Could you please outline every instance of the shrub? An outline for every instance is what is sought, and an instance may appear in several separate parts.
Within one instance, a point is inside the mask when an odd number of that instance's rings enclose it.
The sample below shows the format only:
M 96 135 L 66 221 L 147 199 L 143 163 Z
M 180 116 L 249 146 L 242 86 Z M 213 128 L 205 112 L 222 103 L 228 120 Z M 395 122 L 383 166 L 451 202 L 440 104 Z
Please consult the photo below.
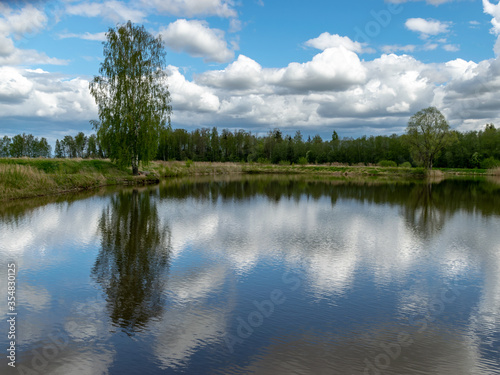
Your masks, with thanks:
M 190 166 L 193 165 L 193 161 L 189 159 L 187 159 L 185 163 L 187 168 L 188 168 L 192 167 Z
M 397 167 L 397 163 L 391 160 L 381 160 L 383 161 L 379 161 L 378 165 L 382 167 Z
M 259 157 L 257 161 L 257 163 L 262 164 L 270 164 L 270 160 L 266 158 L 260 157 Z
M 301 157 L 299 158 L 297 163 L 301 165 L 305 165 L 308 164 L 308 161 L 306 157 Z
M 291 164 L 290 161 L 286 160 L 280 160 L 279 163 L 279 165 L 288 166 Z
M 490 157 L 485 159 L 481 162 L 481 168 L 484 169 L 493 169 L 497 167 L 500 167 L 500 161 L 496 160 L 494 157 Z
M 410 168 L 412 167 L 411 163 L 406 161 L 407 162 L 405 162 L 401 164 L 400 165 L 401 168 Z

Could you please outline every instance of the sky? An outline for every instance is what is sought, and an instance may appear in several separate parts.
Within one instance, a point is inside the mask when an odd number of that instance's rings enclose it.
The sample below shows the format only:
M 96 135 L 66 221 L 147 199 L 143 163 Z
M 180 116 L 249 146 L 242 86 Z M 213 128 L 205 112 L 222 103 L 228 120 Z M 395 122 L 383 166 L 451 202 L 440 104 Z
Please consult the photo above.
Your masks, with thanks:
M 93 133 L 89 121 L 98 118 L 97 107 L 88 90 L 88 83 L 98 72 L 107 30 L 129 20 L 142 25 L 153 35 L 161 35 L 167 54 L 167 71 L 173 111 L 171 119 L 173 128 L 194 129 L 200 127 L 243 129 L 262 136 L 274 127 L 292 135 L 298 130 L 307 135 L 319 134 L 327 140 L 335 129 L 341 137 L 403 133 L 410 117 L 423 108 L 434 106 L 443 112 L 453 129 L 461 131 L 480 130 L 488 123 L 500 124 L 500 4 L 495 0 L 365 0 L 340 1 L 202 0 L 0 1 L 0 135 L 12 136 L 24 132 L 46 137 L 50 143 L 78 132 Z

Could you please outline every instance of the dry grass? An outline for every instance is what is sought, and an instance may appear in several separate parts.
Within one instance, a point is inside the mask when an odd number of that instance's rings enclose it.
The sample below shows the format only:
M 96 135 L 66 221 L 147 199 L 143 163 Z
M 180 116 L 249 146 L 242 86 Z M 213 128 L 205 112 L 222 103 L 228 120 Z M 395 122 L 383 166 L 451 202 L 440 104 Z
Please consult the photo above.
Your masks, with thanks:
M 49 192 L 56 191 L 58 187 L 56 182 L 45 173 L 33 167 L 24 165 L 4 165 L 0 165 L 0 197 L 4 199 L 10 199 L 22 196 L 38 196 L 37 192 Z
M 500 167 L 496 167 L 496 168 L 491 169 L 487 171 L 487 174 L 495 176 L 500 176 Z

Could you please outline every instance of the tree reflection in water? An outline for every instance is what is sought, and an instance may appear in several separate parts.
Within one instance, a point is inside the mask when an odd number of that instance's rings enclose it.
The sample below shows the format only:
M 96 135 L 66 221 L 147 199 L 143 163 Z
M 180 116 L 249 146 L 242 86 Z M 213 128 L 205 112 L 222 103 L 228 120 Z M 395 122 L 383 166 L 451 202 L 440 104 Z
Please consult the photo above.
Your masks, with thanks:
M 139 330 L 146 325 L 149 320 L 162 315 L 164 303 L 162 297 L 165 286 L 165 278 L 169 263 L 171 244 L 171 233 L 167 225 L 160 222 L 156 206 L 151 196 L 151 191 L 140 192 L 135 190 L 121 192 L 111 198 L 111 203 L 103 210 L 99 225 L 99 230 L 101 238 L 101 248 L 92 270 L 92 275 L 102 287 L 106 295 L 107 305 L 110 316 L 114 324 L 120 326 L 129 334 Z

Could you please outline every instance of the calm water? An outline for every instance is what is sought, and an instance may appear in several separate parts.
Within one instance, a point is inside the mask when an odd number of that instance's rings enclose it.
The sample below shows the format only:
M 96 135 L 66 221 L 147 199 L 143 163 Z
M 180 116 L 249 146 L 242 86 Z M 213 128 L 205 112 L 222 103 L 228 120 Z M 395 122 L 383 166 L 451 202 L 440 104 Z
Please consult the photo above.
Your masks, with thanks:
M 500 374 L 500 185 L 491 181 L 451 180 L 434 183 L 341 182 L 260 176 L 237 179 L 173 180 L 159 187 L 117 190 L 49 200 L 8 203 L 0 209 L 0 245 L 1 345 L 0 374 L 17 374 L 348 374 Z M 7 265 L 13 262 L 17 265 L 16 370 L 8 367 Z

